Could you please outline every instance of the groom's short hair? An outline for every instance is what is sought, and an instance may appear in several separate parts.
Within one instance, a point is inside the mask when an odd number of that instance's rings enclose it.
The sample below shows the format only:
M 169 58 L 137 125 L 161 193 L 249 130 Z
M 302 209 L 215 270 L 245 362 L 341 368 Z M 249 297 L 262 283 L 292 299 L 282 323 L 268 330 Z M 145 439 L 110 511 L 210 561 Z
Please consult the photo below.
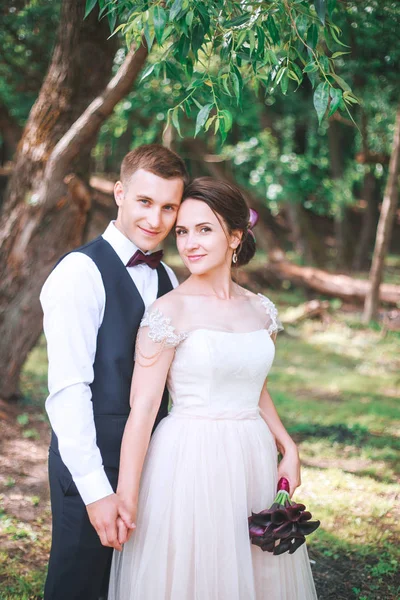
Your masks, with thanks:
M 126 154 L 121 164 L 120 179 L 123 184 L 127 184 L 135 172 L 140 169 L 148 171 L 162 178 L 167 179 L 181 178 L 186 186 L 188 182 L 188 174 L 184 162 L 178 154 L 171 150 L 159 144 L 150 144 L 146 145 L 142 145 Z

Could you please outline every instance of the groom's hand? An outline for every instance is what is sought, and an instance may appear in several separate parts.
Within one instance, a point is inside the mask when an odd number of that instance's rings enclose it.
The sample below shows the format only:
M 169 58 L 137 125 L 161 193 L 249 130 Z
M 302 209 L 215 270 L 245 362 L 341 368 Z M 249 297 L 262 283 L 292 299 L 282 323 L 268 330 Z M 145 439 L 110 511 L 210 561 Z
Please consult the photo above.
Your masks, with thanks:
M 135 527 L 130 519 L 129 514 L 123 502 L 115 493 L 108 496 L 90 504 L 86 507 L 91 524 L 95 529 L 100 539 L 103 546 L 112 547 L 117 550 L 122 551 L 122 546 L 118 539 L 117 519 L 120 518 L 129 531 Z

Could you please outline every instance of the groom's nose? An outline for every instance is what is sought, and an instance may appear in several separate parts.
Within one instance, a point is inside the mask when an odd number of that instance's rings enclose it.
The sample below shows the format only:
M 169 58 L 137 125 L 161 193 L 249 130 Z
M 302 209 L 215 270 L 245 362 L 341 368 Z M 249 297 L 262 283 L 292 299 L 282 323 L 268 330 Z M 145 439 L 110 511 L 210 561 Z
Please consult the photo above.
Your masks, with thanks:
M 161 221 L 161 211 L 157 208 L 154 207 L 147 215 L 147 221 L 149 225 L 151 228 L 156 230 L 160 227 Z

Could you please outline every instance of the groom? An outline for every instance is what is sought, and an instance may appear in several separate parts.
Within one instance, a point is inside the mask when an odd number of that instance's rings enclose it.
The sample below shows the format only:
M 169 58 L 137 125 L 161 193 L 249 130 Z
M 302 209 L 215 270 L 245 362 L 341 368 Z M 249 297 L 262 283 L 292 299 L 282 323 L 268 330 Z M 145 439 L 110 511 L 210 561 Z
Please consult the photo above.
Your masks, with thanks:
M 117 221 L 111 222 L 102 236 L 63 257 L 45 282 L 40 298 L 44 313 L 44 329 L 47 341 L 49 365 L 49 396 L 45 405 L 53 429 L 49 453 L 49 472 L 53 525 L 51 551 L 44 600 L 98 600 L 106 597 L 113 548 L 121 549 L 118 539 L 118 528 L 131 527 L 127 511 L 115 493 L 117 483 L 121 442 L 130 407 L 129 401 L 135 341 L 139 325 L 146 307 L 178 284 L 172 269 L 160 262 L 161 252 L 152 252 L 167 236 L 175 222 L 187 175 L 182 158 L 160 145 L 145 145 L 126 155 L 122 163 L 120 180 L 115 184 L 114 193 L 118 209 Z M 164 392 L 156 424 L 167 414 L 168 398 Z

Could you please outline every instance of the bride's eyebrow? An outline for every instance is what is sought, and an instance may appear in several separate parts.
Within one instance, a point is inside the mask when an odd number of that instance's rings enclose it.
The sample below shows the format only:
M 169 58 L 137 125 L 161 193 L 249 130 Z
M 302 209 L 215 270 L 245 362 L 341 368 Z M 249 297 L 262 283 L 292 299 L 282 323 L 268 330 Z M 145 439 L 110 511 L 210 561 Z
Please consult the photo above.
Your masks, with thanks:
M 202 223 L 196 224 L 195 227 L 200 227 L 205 225 L 209 225 L 212 226 L 212 223 L 208 222 L 204 222 Z M 187 228 L 184 225 L 176 224 L 175 228 Z

